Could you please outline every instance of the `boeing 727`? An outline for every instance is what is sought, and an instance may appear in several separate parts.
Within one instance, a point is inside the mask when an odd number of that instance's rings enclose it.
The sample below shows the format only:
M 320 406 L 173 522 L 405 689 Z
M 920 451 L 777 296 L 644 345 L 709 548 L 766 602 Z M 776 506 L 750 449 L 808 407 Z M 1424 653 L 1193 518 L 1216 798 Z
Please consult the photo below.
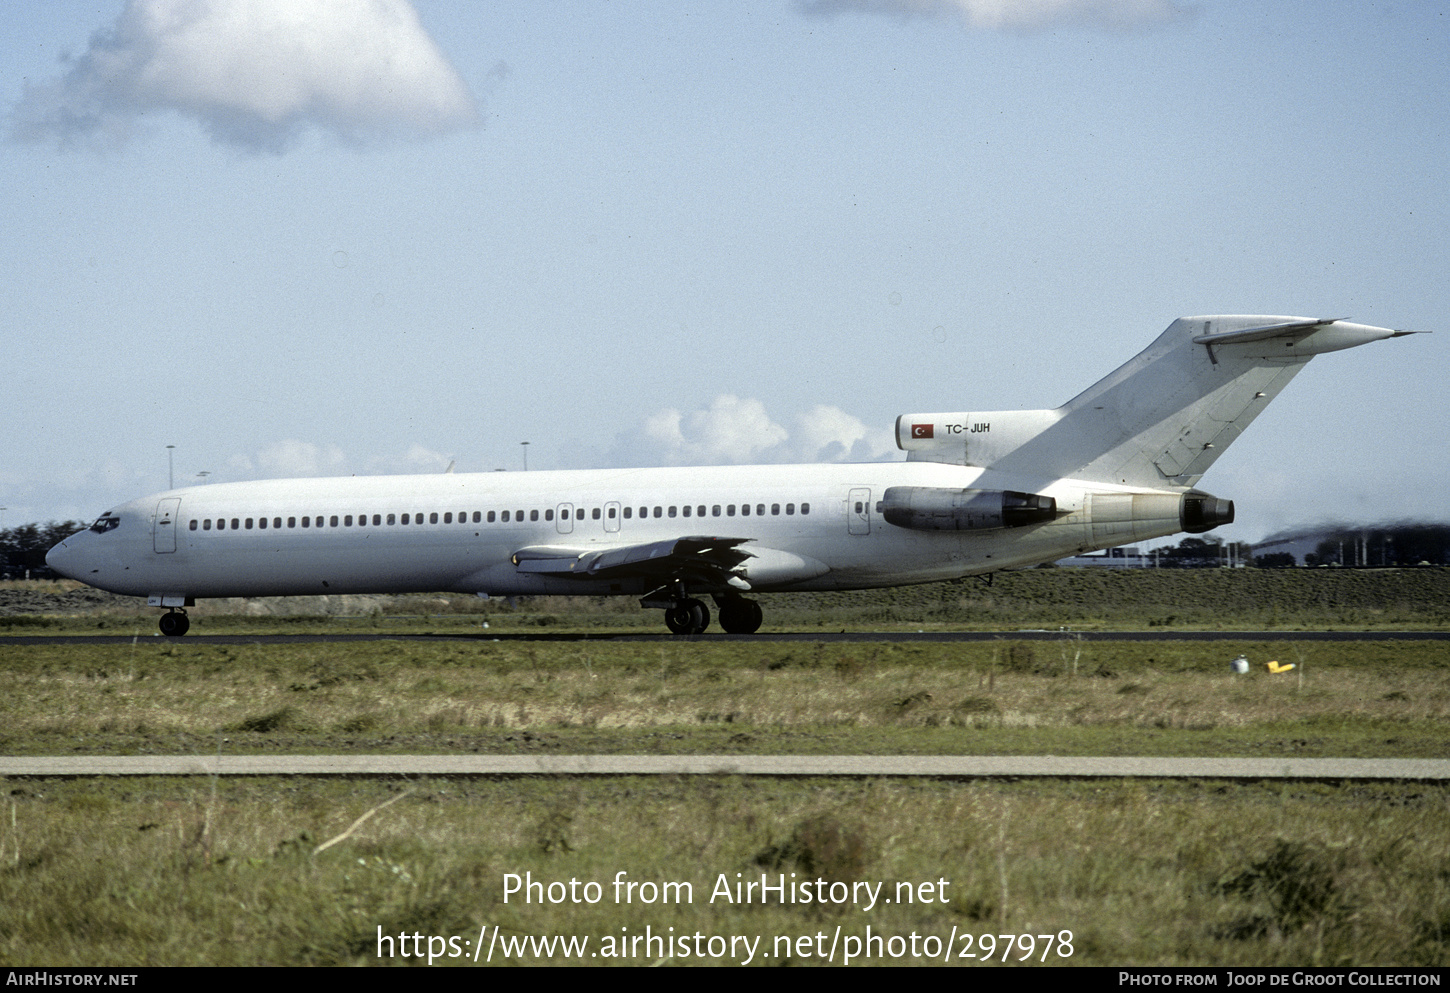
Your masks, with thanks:
M 168 611 L 159 620 L 164 635 L 184 635 L 195 598 L 448 591 L 484 595 L 628 595 L 663 611 L 667 627 L 676 634 L 700 634 L 710 625 L 709 596 L 726 633 L 755 633 L 763 621 L 758 592 L 863 589 L 930 582 L 1029 566 L 1075 554 L 1183 532 L 1202 533 L 1234 520 L 1234 504 L 1195 488 L 1208 468 L 1313 356 L 1410 333 L 1333 320 L 1271 316 L 1212 316 L 1179 319 L 1140 354 L 1065 405 L 1051 410 L 920 413 L 898 417 L 895 437 L 907 460 L 893 463 L 658 468 L 265 480 L 175 489 L 122 504 L 52 548 L 46 561 L 56 572 L 111 592 L 139 596 Z

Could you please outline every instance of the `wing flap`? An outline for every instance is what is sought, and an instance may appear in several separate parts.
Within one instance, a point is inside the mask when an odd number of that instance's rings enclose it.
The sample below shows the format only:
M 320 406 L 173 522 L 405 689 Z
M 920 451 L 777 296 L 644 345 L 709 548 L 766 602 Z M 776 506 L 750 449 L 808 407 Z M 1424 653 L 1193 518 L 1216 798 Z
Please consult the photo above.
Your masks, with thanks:
M 598 577 L 627 574 L 652 575 L 690 574 L 696 572 L 717 574 L 724 578 L 752 554 L 737 547 L 752 539 L 743 538 L 702 536 L 689 536 L 647 543 L 597 550 L 564 548 L 555 546 L 533 546 L 520 549 L 513 554 L 512 560 L 519 571 L 548 574 Z

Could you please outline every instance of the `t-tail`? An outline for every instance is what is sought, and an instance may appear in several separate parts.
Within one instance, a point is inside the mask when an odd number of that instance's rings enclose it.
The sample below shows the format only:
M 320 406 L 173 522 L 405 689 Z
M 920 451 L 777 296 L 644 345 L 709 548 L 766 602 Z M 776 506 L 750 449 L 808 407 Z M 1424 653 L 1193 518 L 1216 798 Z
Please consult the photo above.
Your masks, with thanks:
M 1226 315 L 1181 318 L 1133 359 L 1058 409 L 1044 410 L 902 414 L 896 425 L 898 446 L 908 452 L 908 461 L 929 461 L 979 467 L 1022 479 L 1025 488 L 1061 478 L 1185 494 L 1181 502 L 1182 530 L 1203 531 L 1232 520 L 1232 504 L 1192 490 L 1206 471 L 1314 355 L 1416 332 L 1383 329 L 1340 320 L 1277 316 Z

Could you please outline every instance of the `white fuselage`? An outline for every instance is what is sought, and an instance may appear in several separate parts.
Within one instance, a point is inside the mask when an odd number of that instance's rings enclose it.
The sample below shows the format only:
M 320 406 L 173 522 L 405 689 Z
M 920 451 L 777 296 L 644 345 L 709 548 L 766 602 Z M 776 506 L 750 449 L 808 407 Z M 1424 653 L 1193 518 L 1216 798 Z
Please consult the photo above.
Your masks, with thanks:
M 107 515 L 117 521 L 108 531 L 82 531 L 55 547 L 48 560 L 57 571 L 103 589 L 131 595 L 173 598 L 449 591 L 505 596 L 533 594 L 640 595 L 658 584 L 650 575 L 603 577 L 542 574 L 521 569 L 513 556 L 521 549 L 545 546 L 571 555 L 689 536 L 748 539 L 740 550 L 756 555 L 744 567 L 750 590 L 842 590 L 920 583 L 1023 566 L 1181 530 L 1176 515 L 1134 521 L 1116 513 L 1111 526 L 1093 525 L 1093 494 L 1159 493 L 1166 503 L 1178 500 L 1178 490 L 1145 491 L 1095 482 L 1016 479 L 982 469 L 928 462 L 889 463 L 638 469 L 295 479 L 218 484 L 173 490 L 127 503 Z M 968 532 L 926 532 L 899 528 L 883 520 L 878 504 L 887 486 L 1022 488 L 1057 498 L 1058 519 L 1033 526 Z

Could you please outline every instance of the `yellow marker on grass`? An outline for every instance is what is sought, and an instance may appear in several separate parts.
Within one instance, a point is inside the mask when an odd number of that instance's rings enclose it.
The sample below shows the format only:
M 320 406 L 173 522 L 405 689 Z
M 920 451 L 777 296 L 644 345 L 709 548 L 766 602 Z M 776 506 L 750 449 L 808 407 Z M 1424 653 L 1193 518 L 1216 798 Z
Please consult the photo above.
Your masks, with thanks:
M 1294 663 L 1282 665 L 1277 661 L 1271 661 L 1266 664 L 1269 672 L 1275 674 L 1286 672 L 1296 668 Z

